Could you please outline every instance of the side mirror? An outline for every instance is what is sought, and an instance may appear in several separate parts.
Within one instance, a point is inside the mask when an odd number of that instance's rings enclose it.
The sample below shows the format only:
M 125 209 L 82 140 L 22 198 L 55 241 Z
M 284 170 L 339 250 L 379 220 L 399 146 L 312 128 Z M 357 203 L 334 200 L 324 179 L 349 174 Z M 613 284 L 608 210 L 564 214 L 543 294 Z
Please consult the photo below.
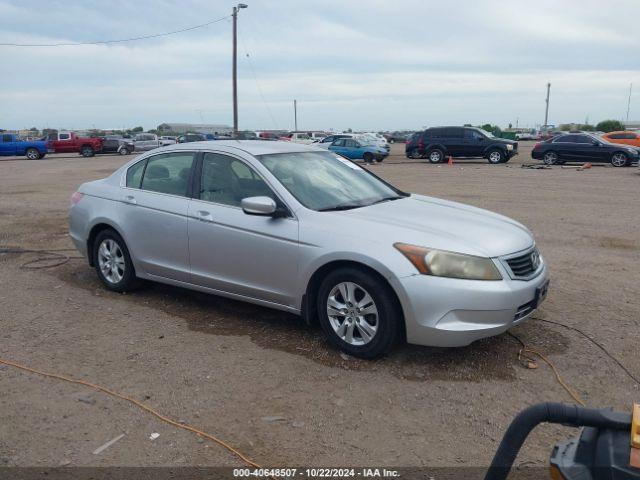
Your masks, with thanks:
M 257 196 L 255 197 L 248 197 L 241 200 L 241 206 L 244 212 L 249 215 L 254 215 L 271 216 L 275 214 L 278 207 L 272 198 L 264 196 Z

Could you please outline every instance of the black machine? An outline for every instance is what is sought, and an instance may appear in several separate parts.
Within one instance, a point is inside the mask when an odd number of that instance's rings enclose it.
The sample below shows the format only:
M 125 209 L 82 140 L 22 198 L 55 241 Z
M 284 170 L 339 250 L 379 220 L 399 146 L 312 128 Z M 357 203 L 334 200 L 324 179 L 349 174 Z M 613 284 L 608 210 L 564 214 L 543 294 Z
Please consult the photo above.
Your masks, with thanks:
M 541 403 L 530 407 L 518 414 L 508 428 L 503 438 L 486 475 L 484 480 L 506 480 L 515 459 L 526 438 L 537 425 L 544 422 L 574 427 L 583 427 L 580 435 L 569 440 L 556 444 L 552 451 L 550 459 L 550 476 L 554 480 L 640 480 L 640 405 L 635 404 L 633 413 L 617 412 L 605 409 L 594 409 L 556 403 Z

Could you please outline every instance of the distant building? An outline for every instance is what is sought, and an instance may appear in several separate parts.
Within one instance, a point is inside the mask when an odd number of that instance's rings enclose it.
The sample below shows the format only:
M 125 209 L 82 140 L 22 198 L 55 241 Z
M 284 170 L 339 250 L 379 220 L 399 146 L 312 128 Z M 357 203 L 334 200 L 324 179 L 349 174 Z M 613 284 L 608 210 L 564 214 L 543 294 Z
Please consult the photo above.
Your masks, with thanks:
M 640 130 L 640 122 L 639 122 L 633 121 L 635 122 L 624 122 L 625 124 L 625 128 L 628 130 Z
M 174 123 L 162 123 L 157 127 L 158 133 L 173 132 L 182 134 L 189 133 L 214 134 L 229 134 L 233 132 L 232 127 L 226 125 L 204 124 Z

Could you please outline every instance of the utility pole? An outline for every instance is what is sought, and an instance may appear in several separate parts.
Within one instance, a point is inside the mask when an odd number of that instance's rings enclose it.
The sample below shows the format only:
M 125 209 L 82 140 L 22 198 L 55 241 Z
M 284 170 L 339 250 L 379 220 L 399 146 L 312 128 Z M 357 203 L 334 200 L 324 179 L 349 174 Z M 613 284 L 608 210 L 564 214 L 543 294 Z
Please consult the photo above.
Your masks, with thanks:
M 626 116 L 626 122 L 628 125 L 629 119 L 630 107 L 632 92 L 633 83 L 630 84 L 630 85 L 628 101 L 628 104 Z M 625 127 L 626 129 L 626 126 Z
M 233 95 L 233 129 L 234 137 L 237 137 L 238 129 L 238 109 L 237 86 L 237 18 L 239 10 L 249 6 L 240 2 L 238 5 L 233 7 L 232 13 L 233 25 L 233 41 L 232 39 L 233 47 L 232 75 Z
M 298 132 L 297 131 L 298 129 L 297 118 L 297 101 L 295 98 L 293 102 L 294 110 L 294 131 Z
M 550 91 L 551 83 L 547 83 L 547 90 L 546 101 L 545 120 L 544 122 L 545 128 L 548 124 L 548 119 L 549 103 Z

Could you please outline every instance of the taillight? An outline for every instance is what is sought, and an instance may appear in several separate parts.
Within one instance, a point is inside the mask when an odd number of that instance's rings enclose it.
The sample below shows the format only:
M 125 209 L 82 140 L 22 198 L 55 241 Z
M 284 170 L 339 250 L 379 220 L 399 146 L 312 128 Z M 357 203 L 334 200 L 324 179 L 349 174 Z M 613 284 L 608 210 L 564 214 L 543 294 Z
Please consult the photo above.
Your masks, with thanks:
M 72 205 L 75 205 L 76 204 L 83 198 L 84 194 L 76 191 L 76 192 L 73 193 L 71 197 L 71 201 Z
M 542 142 L 539 142 L 535 144 L 533 148 L 534 149 L 536 149 L 540 147 L 541 143 Z
M 424 149 L 425 145 L 424 146 L 424 142 L 422 138 L 420 138 L 418 144 L 418 148 L 420 149 Z

